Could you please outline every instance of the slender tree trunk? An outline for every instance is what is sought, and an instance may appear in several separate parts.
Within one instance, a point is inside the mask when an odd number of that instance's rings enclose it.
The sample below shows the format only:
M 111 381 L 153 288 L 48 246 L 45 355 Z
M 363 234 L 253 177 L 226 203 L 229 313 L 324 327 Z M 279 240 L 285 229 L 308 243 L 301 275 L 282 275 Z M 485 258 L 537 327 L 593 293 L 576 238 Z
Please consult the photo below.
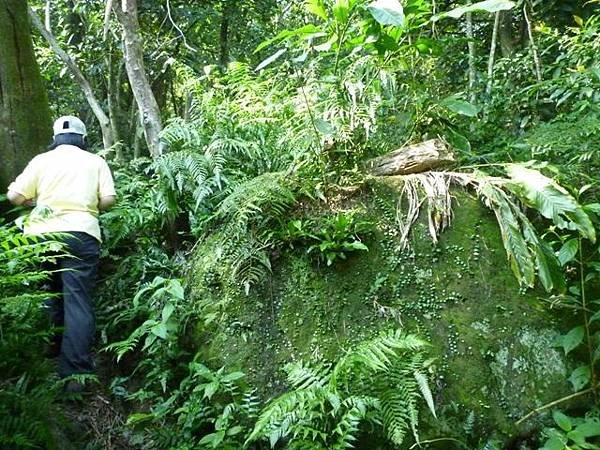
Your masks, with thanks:
M 45 18 L 45 22 L 44 22 L 46 30 L 50 31 L 51 33 L 51 1 L 47 0 L 45 5 L 44 12 Z
M 492 34 L 489 58 L 488 60 L 487 81 L 486 92 L 489 96 L 491 94 L 493 85 L 493 72 L 497 41 L 500 19 L 500 12 L 496 12 L 495 17 Z
M 532 56 L 534 63 L 535 72 L 537 81 L 540 82 L 542 81 L 542 74 L 541 65 L 538 53 L 536 44 L 533 36 L 531 24 L 527 12 L 527 2 L 524 3 L 523 9 L 524 17 L 527 25 L 527 29 Z
M 469 92 L 469 98 L 471 103 L 475 103 L 476 99 L 475 85 L 476 81 L 475 52 L 475 48 L 473 28 L 472 13 L 468 12 L 466 15 L 466 31 L 468 42 L 468 70 L 469 84 L 468 88 Z
M 163 148 L 159 135 L 162 130 L 162 125 L 159 108 L 147 77 L 143 59 L 143 50 L 138 21 L 136 0 L 123 0 L 114 5 L 113 9 L 121 24 L 123 32 L 123 43 L 126 69 L 131 87 L 137 104 L 144 129 L 146 142 L 151 156 L 156 157 L 162 154 Z
M 229 29 L 230 17 L 232 10 L 232 1 L 227 1 L 223 6 L 220 28 L 220 65 L 223 67 L 227 67 L 229 60 Z
M 507 11 L 500 11 L 500 22 L 499 26 L 498 35 L 502 56 L 506 58 L 512 56 L 514 43 L 512 31 L 513 10 L 509 10 Z
M 0 0 L 0 192 L 5 192 L 7 186 L 23 169 L 31 158 L 41 151 L 51 141 L 51 118 L 47 95 L 40 74 L 39 67 L 35 58 L 27 12 L 26 2 L 21 0 Z
M 114 55 L 111 47 L 105 59 L 108 74 L 107 79 L 107 93 L 108 113 L 112 135 L 115 142 L 121 142 L 121 134 L 119 131 L 120 107 L 118 99 L 118 92 L 120 88 L 118 78 L 118 74 L 115 72 Z M 119 161 L 123 161 L 124 157 L 121 145 L 116 145 L 116 159 Z
M 135 122 L 133 140 L 133 155 L 134 159 L 141 157 L 141 143 L 144 129 L 139 119 L 139 112 L 135 114 Z
M 37 15 L 32 9 L 28 7 L 28 13 L 34 26 L 47 41 L 52 49 L 61 61 L 66 65 L 74 79 L 81 89 L 92 111 L 99 123 L 102 135 L 104 148 L 110 148 L 114 143 L 114 139 L 110 125 L 109 119 L 96 97 L 90 84 L 72 58 L 62 49 L 54 36 L 46 29 Z

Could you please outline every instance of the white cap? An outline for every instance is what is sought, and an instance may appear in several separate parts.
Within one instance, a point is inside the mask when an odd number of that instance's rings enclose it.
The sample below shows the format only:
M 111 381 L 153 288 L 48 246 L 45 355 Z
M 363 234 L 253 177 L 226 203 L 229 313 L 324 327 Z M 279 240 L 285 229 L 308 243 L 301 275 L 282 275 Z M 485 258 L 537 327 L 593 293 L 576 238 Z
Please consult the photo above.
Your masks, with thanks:
M 72 133 L 79 134 L 83 136 L 87 135 L 85 124 L 78 118 L 74 116 L 62 116 L 54 122 L 53 128 L 54 136 L 61 134 Z

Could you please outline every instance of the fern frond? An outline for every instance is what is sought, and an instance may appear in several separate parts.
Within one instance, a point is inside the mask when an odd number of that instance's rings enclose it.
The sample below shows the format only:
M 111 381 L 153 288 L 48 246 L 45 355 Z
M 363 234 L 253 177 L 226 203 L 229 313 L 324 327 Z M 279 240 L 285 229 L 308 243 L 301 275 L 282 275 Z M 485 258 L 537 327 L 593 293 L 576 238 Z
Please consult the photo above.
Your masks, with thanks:
M 330 369 L 324 365 L 318 365 L 314 367 L 307 366 L 301 362 L 287 364 L 284 369 L 287 373 L 287 381 L 296 389 L 306 389 L 314 386 L 323 387 L 328 383 Z

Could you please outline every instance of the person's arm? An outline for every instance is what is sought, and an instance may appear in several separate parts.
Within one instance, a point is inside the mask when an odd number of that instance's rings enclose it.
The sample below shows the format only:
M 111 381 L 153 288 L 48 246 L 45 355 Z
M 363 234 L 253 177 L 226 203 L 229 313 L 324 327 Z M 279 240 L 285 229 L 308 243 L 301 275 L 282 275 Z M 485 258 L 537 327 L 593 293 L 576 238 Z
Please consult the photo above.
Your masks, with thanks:
M 21 174 L 17 177 L 15 181 L 8 186 L 7 199 L 13 204 L 19 206 L 26 206 L 30 207 L 35 206 L 35 199 L 37 196 L 37 170 L 33 159 L 27 166 Z
M 27 199 L 22 195 L 17 192 L 9 190 L 6 194 L 6 198 L 8 198 L 8 201 L 12 203 L 14 205 L 19 206 L 23 205 L 25 206 L 29 206 L 27 203 L 32 201 Z
M 109 195 L 107 196 L 103 196 L 99 198 L 98 207 L 99 211 L 105 211 L 109 209 L 115 204 L 116 200 L 116 196 L 114 195 Z
M 116 201 L 116 192 L 114 186 L 114 182 L 109 168 L 105 161 L 102 161 L 100 168 L 99 176 L 98 199 L 98 211 L 105 211 L 112 207 Z

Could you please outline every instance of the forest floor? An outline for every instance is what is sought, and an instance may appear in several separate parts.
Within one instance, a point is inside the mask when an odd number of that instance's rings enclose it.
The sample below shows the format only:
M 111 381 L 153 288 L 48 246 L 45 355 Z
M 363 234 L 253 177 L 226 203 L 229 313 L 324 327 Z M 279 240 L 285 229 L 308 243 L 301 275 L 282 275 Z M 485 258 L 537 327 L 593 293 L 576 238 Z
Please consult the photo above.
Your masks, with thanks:
M 141 448 L 132 443 L 131 437 L 127 431 L 125 425 L 128 413 L 120 402 L 116 401 L 110 390 L 110 382 L 111 376 L 109 368 L 110 360 L 99 354 L 96 358 L 98 371 L 97 373 L 98 381 L 86 384 L 86 391 L 81 394 L 69 394 L 64 396 L 61 403 L 61 420 L 65 423 L 57 423 L 54 432 L 61 450 L 101 449 L 106 450 L 135 450 Z

